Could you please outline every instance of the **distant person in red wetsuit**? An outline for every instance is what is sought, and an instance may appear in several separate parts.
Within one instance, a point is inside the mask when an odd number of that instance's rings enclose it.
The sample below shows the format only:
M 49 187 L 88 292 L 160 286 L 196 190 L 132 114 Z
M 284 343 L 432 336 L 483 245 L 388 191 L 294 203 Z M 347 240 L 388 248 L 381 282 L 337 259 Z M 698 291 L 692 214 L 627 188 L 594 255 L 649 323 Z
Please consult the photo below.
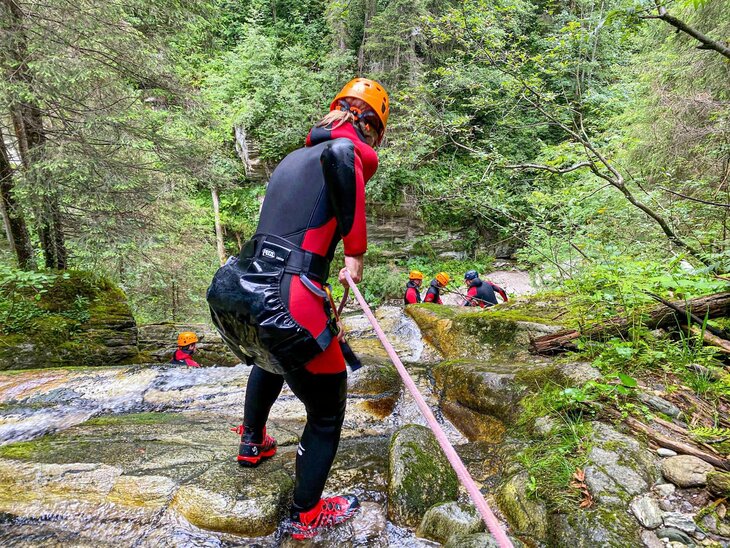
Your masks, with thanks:
M 200 367 L 200 365 L 192 359 L 192 355 L 196 350 L 196 344 L 199 340 L 195 333 L 191 332 L 181 332 L 178 337 L 178 349 L 176 350 L 170 363 L 178 365 L 185 365 L 189 367 Z
M 464 306 L 478 306 L 483 308 L 493 306 L 498 304 L 496 294 L 500 295 L 505 303 L 509 300 L 504 289 L 489 281 L 484 281 L 479 278 L 478 271 L 472 270 L 465 273 L 464 279 L 468 289 L 466 300 L 461 304 Z
M 439 272 L 431 282 L 423 301 L 428 303 L 443 304 L 440 296 L 441 290 L 447 286 L 450 280 L 449 275 L 445 272 Z
M 383 139 L 389 111 L 387 92 L 374 80 L 357 78 L 349 82 L 332 101 L 329 113 L 307 134 L 305 146 L 288 154 L 276 167 L 268 183 L 256 233 L 242 248 L 238 257 L 233 257 L 216 273 L 207 294 L 213 322 L 232 352 L 253 367 L 247 382 L 238 464 L 253 467 L 276 455 L 277 442 L 266 430 L 268 416 L 285 383 L 306 407 L 307 419 L 297 450 L 294 489 L 287 528 L 295 539 L 310 538 L 323 529 L 351 518 L 360 506 L 355 495 L 321 496 L 338 448 L 347 400 L 347 372 L 341 345 L 339 328 L 324 289 L 339 241 L 343 242 L 344 268 L 337 269 L 339 281 L 346 286 L 345 271 L 358 283 L 362 277 L 364 255 L 367 249 L 365 185 L 379 166 L 375 148 Z
M 409 275 L 409 280 L 406 285 L 406 291 L 404 295 L 404 304 L 414 304 L 419 303 L 422 301 L 420 293 L 420 286 L 422 285 L 423 275 L 419 270 L 412 270 Z

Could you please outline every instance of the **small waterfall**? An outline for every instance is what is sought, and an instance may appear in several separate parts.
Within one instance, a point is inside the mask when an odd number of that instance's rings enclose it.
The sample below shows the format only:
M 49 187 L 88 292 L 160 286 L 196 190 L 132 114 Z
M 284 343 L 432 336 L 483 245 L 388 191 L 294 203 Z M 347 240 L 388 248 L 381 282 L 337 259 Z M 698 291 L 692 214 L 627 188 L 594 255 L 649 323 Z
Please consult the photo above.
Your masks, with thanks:
M 261 181 L 267 180 L 270 174 L 268 168 L 265 163 L 260 160 L 258 149 L 254 143 L 247 138 L 246 131 L 242 125 L 234 125 L 235 145 L 236 151 L 243 164 L 246 177 L 252 180 Z

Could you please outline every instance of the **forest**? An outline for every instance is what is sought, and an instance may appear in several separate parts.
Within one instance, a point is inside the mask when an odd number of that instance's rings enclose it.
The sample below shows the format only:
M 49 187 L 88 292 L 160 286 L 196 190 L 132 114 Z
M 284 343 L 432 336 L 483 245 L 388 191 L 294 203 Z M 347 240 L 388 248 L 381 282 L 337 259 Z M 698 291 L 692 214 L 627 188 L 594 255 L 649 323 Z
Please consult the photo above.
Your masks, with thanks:
M 81 333 L 100 308 L 111 310 L 124 300 L 137 324 L 211 324 L 205 293 L 217 269 L 255 233 L 268 179 L 282 158 L 300 147 L 342 86 L 357 75 L 379 81 L 389 93 L 391 109 L 377 173 L 366 187 L 369 230 L 388 222 L 408 229 L 405 238 L 373 238 L 367 251 L 361 288 L 371 306 L 401 305 L 408 271 L 448 272 L 457 287 L 467 270 L 515 269 L 528 274 L 537 294 L 495 309 L 493 317 L 529 323 L 535 316 L 566 329 L 529 335 L 531 352 L 593 365 L 603 376 L 575 386 L 534 383 L 540 390 L 520 401 L 523 416 L 514 422 L 518 436 L 531 439 L 535 417 L 550 416 L 561 424 L 552 439 L 542 439 L 518 451 L 529 501 L 543 500 L 551 513 L 602 502 L 583 475 L 591 448 L 589 431 L 596 417 L 609 417 L 643 433 L 652 445 L 698 456 L 726 472 L 730 426 L 730 131 L 730 0 L 109 0 L 0 0 L 0 207 L 4 229 L 0 244 L 0 362 L 28 336 L 49 347 Z M 447 396 L 463 355 L 446 346 L 438 317 L 481 337 L 484 327 L 463 327 L 457 312 L 422 312 L 408 312 L 444 359 L 434 381 Z M 684 422 L 660 436 L 640 422 L 656 411 L 645 399 L 663 391 L 686 413 Z M 93 352 L 74 341 L 64 351 L 84 356 Z M 723 508 L 715 497 L 696 520 Z M 503 507 L 514 529 L 531 528 Z M 713 534 L 730 539 L 727 520 Z M 94 301 L 99 292 L 112 292 L 109 302 Z M 340 268 L 344 255 L 340 245 L 333 265 Z M 458 394 L 459 404 L 480 411 Z M 546 545 L 566 545 L 554 537 Z

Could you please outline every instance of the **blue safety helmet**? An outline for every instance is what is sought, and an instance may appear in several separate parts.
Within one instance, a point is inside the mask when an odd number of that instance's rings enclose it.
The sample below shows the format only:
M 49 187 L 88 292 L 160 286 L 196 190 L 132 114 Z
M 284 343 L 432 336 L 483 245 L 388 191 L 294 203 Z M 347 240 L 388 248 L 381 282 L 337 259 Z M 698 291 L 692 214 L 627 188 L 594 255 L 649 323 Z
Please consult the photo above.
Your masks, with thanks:
M 470 281 L 474 280 L 474 279 L 478 278 L 479 274 L 476 270 L 470 270 L 465 273 L 464 278 L 465 280 Z

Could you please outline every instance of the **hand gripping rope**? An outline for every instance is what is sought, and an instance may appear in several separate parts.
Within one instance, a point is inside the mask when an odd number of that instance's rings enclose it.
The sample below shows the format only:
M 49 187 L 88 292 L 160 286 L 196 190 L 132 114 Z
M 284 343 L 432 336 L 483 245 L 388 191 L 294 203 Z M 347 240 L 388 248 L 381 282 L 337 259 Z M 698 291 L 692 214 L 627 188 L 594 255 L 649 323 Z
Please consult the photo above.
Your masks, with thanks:
M 513 546 L 455 450 L 448 440 L 444 432 L 436 420 L 432 412 L 419 392 L 414 382 L 386 337 L 368 305 L 365 301 L 348 271 L 345 271 L 345 277 L 356 298 L 375 331 L 406 386 L 432 431 L 463 486 L 467 491 L 482 517 L 489 530 L 497 542 L 500 548 L 513 548 Z

